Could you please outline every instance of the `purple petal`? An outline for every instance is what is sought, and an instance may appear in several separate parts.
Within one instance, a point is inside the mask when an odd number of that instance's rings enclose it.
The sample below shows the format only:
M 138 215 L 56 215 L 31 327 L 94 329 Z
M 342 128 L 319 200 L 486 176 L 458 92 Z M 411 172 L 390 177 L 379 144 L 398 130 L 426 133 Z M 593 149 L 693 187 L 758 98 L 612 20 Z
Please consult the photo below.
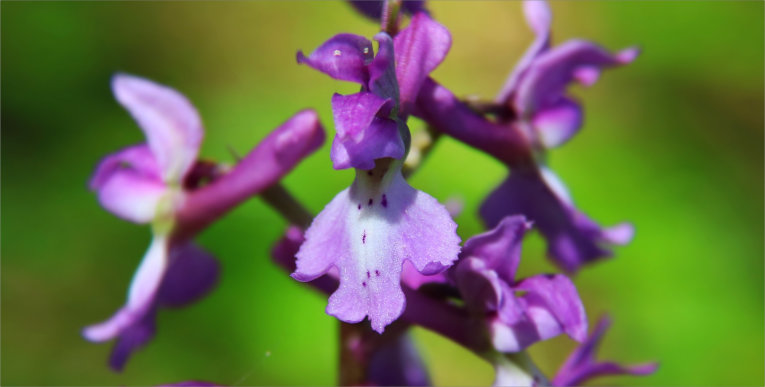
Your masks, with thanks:
M 175 215 L 177 227 L 174 231 L 175 237 L 191 237 L 224 214 L 250 197 L 257 194 L 277 182 L 301 161 L 321 146 L 325 137 L 324 130 L 315 111 L 311 110 L 304 110 L 297 113 L 267 136 L 226 174 L 207 185 L 188 193 Z
M 606 247 L 613 242 L 627 242 L 629 226 L 618 226 L 617 232 L 604 233 L 598 225 L 574 208 L 563 185 L 551 171 L 545 169 L 535 170 L 518 168 L 485 200 L 480 209 L 481 216 L 489 228 L 495 225 L 505 216 L 511 214 L 522 214 L 532 221 L 547 240 L 548 254 L 561 268 L 574 273 L 581 265 L 601 258 L 608 257 L 612 254 Z
M 385 105 L 390 103 L 390 99 L 384 99 L 370 92 L 363 92 L 345 96 L 335 93 L 332 98 L 332 108 L 337 136 L 343 140 L 348 140 L 359 141 L 363 136 L 363 132 L 372 122 L 377 114 Z
M 139 145 L 126 148 L 104 158 L 98 166 L 90 182 L 90 187 L 98 193 L 99 201 L 104 208 L 122 218 L 137 223 L 148 223 L 154 219 L 159 201 L 163 195 L 167 192 L 167 188 L 161 179 L 159 169 L 152 151 L 145 145 Z
M 116 371 L 122 371 L 133 352 L 147 344 L 155 336 L 156 326 L 156 308 L 152 307 L 140 320 L 122 330 L 112 350 L 109 360 L 109 364 L 112 369 Z
M 345 169 L 351 167 L 368 170 L 374 168 L 374 160 L 387 157 L 398 159 L 403 158 L 405 150 L 403 141 L 400 136 L 397 122 L 386 118 L 377 117 L 374 115 L 390 101 L 376 96 L 375 94 L 362 92 L 353 95 L 345 96 L 335 94 L 332 99 L 333 110 L 336 126 L 337 134 L 333 142 L 330 156 L 335 169 Z
M 514 98 L 514 106 L 522 117 L 528 117 L 556 102 L 563 94 L 568 84 L 582 75 L 582 68 L 591 73 L 588 78 L 592 78 L 592 71 L 604 68 L 628 64 L 636 58 L 637 50 L 633 48 L 628 49 L 616 54 L 611 54 L 600 47 L 590 42 L 578 40 L 574 40 L 565 43 L 537 57 L 529 67 L 517 86 L 517 93 Z
M 297 269 L 292 275 L 296 280 L 309 281 L 325 273 L 334 265 L 340 271 L 340 287 L 330 296 L 327 313 L 347 322 L 358 322 L 368 315 L 374 330 L 381 332 L 403 312 L 405 301 L 400 285 L 402 265 L 408 259 L 422 274 L 437 274 L 453 263 L 459 251 L 459 237 L 455 234 L 456 227 L 443 206 L 425 193 L 415 190 L 406 183 L 400 173 L 399 168 L 379 177 L 359 170 L 353 185 L 336 196 L 315 219 L 305 234 L 306 240 L 297 255 Z M 375 168 L 371 173 L 382 174 L 381 168 Z
M 444 272 L 430 275 L 424 275 L 419 272 L 410 261 L 404 261 L 401 278 L 402 282 L 412 289 L 417 290 L 421 285 L 432 283 L 437 283 L 444 284 L 449 282 Z
M 649 363 L 631 366 L 623 366 L 612 362 L 597 363 L 595 359 L 595 355 L 600 342 L 610 324 L 610 320 L 604 316 L 599 321 L 596 327 L 590 335 L 569 357 L 559 370 L 553 381 L 553 386 L 574 386 L 583 384 L 585 381 L 598 376 L 626 374 L 637 375 L 649 375 L 656 371 L 658 367 L 658 363 Z
M 431 385 L 427 369 L 412 340 L 408 334 L 402 334 L 393 340 L 387 342 L 376 351 L 372 356 L 369 365 L 369 374 L 368 381 L 374 385 L 383 386 L 427 386 Z
M 129 111 L 146 135 L 149 146 L 154 154 L 165 182 L 180 182 L 187 172 L 195 162 L 203 136 L 203 130 L 201 120 L 196 110 L 186 97 L 175 90 L 138 77 L 122 74 L 113 76 L 112 86 L 116 99 Z
M 550 43 L 550 28 L 552 15 L 547 2 L 540 0 L 526 0 L 522 3 L 527 23 L 534 32 L 536 36 L 534 41 L 516 65 L 503 86 L 496 100 L 501 103 L 507 103 L 516 89 L 521 78 L 532 63 L 538 56 L 549 49 Z
M 87 327 L 83 330 L 83 336 L 90 341 L 99 342 L 107 341 L 121 335 L 123 331 L 141 321 L 155 305 L 155 297 L 165 272 L 168 254 L 167 239 L 161 236 L 155 236 L 139 267 L 134 276 L 128 294 L 128 299 L 126 305 L 118 311 L 107 321 Z
M 186 305 L 199 299 L 211 291 L 218 282 L 220 267 L 218 262 L 212 255 L 189 242 L 172 247 L 170 253 L 170 263 L 160 288 L 158 296 L 158 303 L 163 306 L 170 307 L 178 307 Z
M 496 227 L 489 231 L 472 237 L 465 242 L 461 256 L 466 257 L 472 256 L 483 260 L 488 268 L 496 271 L 501 279 L 510 284 L 514 283 L 516 270 L 520 261 L 522 240 L 526 231 L 531 228 L 531 224 L 521 215 L 505 217 Z
M 283 237 L 275 244 L 271 251 L 272 258 L 281 266 L 287 268 L 290 272 L 294 272 L 296 268 L 295 256 L 305 239 L 301 228 L 297 226 L 291 225 L 285 232 Z
M 412 19 L 409 25 L 396 36 L 394 41 L 396 64 L 396 74 L 400 91 L 400 103 L 404 112 L 410 111 L 416 99 L 422 84 L 432 71 L 443 61 L 451 46 L 451 37 L 449 31 L 443 26 L 433 20 L 425 13 L 418 13 Z
M 347 2 L 357 11 L 368 18 L 376 20 L 380 20 L 383 10 L 384 0 L 348 0 Z M 414 14 L 417 12 L 424 11 L 425 0 L 407 0 L 402 2 L 401 7 L 401 11 L 410 14 Z
M 456 284 L 467 308 L 474 314 L 482 315 L 496 312 L 504 324 L 514 324 L 522 318 L 524 311 L 522 306 L 517 301 L 513 293 L 513 289 L 503 280 L 499 276 L 497 272 L 487 267 L 487 262 L 475 256 L 467 256 L 460 260 L 453 272 Z
M 372 60 L 374 56 L 372 44 L 368 39 L 357 35 L 349 34 L 338 34 L 326 41 L 307 57 L 299 50 L 297 54 L 297 63 L 305 64 L 336 79 L 355 82 L 365 86 L 370 78 L 366 67 Z
M 545 147 L 550 148 L 556 147 L 561 145 L 568 141 L 580 128 L 582 124 L 582 114 L 581 107 L 575 102 L 567 98 L 561 98 L 558 102 L 538 112 L 532 119 L 532 125 L 537 132 L 542 143 Z
M 451 91 L 435 82 L 432 78 L 428 78 L 422 85 L 417 101 L 417 109 L 413 114 L 422 119 L 438 130 L 470 146 L 485 152 L 506 164 L 512 165 L 528 157 L 529 145 L 525 137 L 515 130 L 509 130 L 506 126 L 496 124 L 477 114 L 457 98 Z
M 369 82 L 369 90 L 377 95 L 394 101 L 395 106 L 399 106 L 400 95 L 398 83 L 396 77 L 396 60 L 394 57 L 394 45 L 393 40 L 386 32 L 380 32 L 373 37 L 379 43 L 379 51 L 369 66 L 370 81 Z
M 581 342 L 585 340 L 587 333 L 587 321 L 583 305 L 576 289 L 570 279 L 563 275 L 539 275 L 522 280 L 514 289 L 528 292 L 523 297 L 529 306 L 539 306 L 548 309 L 560 324 L 567 335 L 576 340 Z

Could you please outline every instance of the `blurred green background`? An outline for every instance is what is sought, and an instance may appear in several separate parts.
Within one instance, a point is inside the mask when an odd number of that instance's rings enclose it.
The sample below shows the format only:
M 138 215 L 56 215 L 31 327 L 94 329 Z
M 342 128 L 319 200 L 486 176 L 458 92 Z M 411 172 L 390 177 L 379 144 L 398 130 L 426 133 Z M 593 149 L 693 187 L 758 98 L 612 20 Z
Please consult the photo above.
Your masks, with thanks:
M 150 239 L 149 229 L 121 221 L 100 208 L 86 183 L 100 157 L 143 138 L 130 116 L 115 103 L 109 88 L 110 75 L 120 70 L 176 87 L 192 100 L 206 121 L 203 157 L 231 161 L 228 146 L 243 154 L 298 109 L 316 107 L 331 136 L 330 95 L 355 91 L 356 85 L 335 81 L 294 61 L 297 48 L 309 51 L 339 31 L 372 36 L 378 28 L 341 2 L 2 2 L 2 6 L 2 378 L 2 385 L 151 385 L 199 378 L 229 385 L 323 385 L 336 383 L 337 322 L 323 313 L 326 298 L 301 285 L 270 263 L 268 251 L 285 227 L 285 222 L 258 198 L 243 205 L 202 234 L 197 241 L 220 258 L 223 265 L 223 281 L 213 294 L 190 308 L 160 312 L 158 337 L 133 357 L 122 374 L 111 373 L 105 365 L 111 344 L 89 344 L 78 335 L 81 327 L 107 318 L 123 303 L 129 281 Z M 763 385 L 763 365 L 763 2 L 553 2 L 555 42 L 575 37 L 590 38 L 613 50 L 638 43 L 645 53 L 629 67 L 606 72 L 597 86 L 573 91 L 586 102 L 586 127 L 572 142 L 551 154 L 551 165 L 567 183 L 579 207 L 604 226 L 630 219 L 638 228 L 634 243 L 616 250 L 616 259 L 583 270 L 576 281 L 592 323 L 606 310 L 615 320 L 599 356 L 624 362 L 661 361 L 659 372 L 647 378 L 600 378 L 603 385 Z M 434 2 L 429 5 L 437 19 L 452 31 L 452 52 L 433 76 L 459 94 L 492 97 L 532 38 L 517 2 Z M 482 230 L 475 214 L 481 201 L 505 176 L 505 168 L 493 160 L 446 137 L 410 182 L 442 201 L 459 197 L 467 203 L 457 222 L 463 239 Z M 428 331 L 416 330 L 415 336 L 437 385 L 489 385 L 494 377 L 489 366 L 466 351 Z M 328 143 L 287 177 L 285 185 L 316 212 L 352 180 L 352 172 L 331 169 Z M 562 337 L 532 346 L 531 353 L 544 371 L 552 373 L 575 345 L 569 338 Z M 534 233 L 525 244 L 521 275 L 555 270 L 544 258 L 543 241 Z

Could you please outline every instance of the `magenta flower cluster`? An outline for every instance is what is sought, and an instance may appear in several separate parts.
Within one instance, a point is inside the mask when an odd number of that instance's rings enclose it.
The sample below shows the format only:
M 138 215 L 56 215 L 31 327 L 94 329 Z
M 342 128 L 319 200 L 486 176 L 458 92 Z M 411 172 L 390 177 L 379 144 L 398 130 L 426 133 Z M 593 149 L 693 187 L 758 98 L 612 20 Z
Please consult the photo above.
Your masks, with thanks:
M 355 369 L 341 373 L 341 383 L 379 385 L 429 385 L 428 373 L 406 332 L 414 324 L 449 338 L 490 362 L 496 370 L 495 385 L 578 385 L 591 377 L 613 374 L 646 375 L 656 371 L 656 363 L 630 366 L 595 361 L 595 349 L 609 323 L 604 318 L 588 337 L 588 318 L 571 276 L 584 266 L 612 254 L 612 246 L 629 243 L 635 230 L 627 223 L 604 229 L 576 208 L 563 182 L 543 163 L 547 152 L 568 142 L 583 127 L 583 105 L 566 92 L 571 82 L 592 86 L 604 69 L 630 64 L 639 55 L 635 47 L 612 53 L 589 41 L 574 40 L 551 46 L 551 12 L 545 1 L 527 0 L 522 4 L 527 20 L 536 37 L 492 101 L 480 103 L 459 99 L 430 75 L 445 60 L 452 43 L 449 30 L 434 19 L 423 2 L 381 1 L 349 1 L 354 8 L 372 20 L 381 20 L 382 29 L 372 40 L 346 32 L 333 36 L 307 56 L 299 50 L 296 61 L 335 79 L 359 84 L 359 93 L 330 96 L 335 132 L 329 156 L 335 169 L 354 169 L 356 178 L 313 218 L 278 182 L 324 142 L 324 131 L 314 110 L 299 111 L 232 166 L 198 159 L 203 133 L 202 118 L 180 92 L 138 77 L 118 73 L 112 80 L 116 100 L 128 110 L 146 136 L 146 142 L 111 154 L 99 164 L 90 183 L 103 207 L 127 221 L 151 225 L 153 239 L 133 278 L 126 301 L 107 321 L 86 327 L 82 336 L 93 342 L 116 340 L 109 365 L 121 370 L 132 353 L 155 335 L 155 316 L 163 308 L 187 305 L 209 293 L 220 278 L 217 260 L 192 242 L 195 235 L 239 204 L 259 194 L 293 224 L 272 251 L 275 262 L 291 272 L 291 276 L 329 295 L 326 312 L 343 322 L 341 368 Z M 427 123 L 431 145 L 443 134 L 490 155 L 510 168 L 508 178 L 479 207 L 487 230 L 462 242 L 451 212 L 431 196 L 410 186 L 406 178 L 428 154 L 421 141 L 414 141 L 407 122 L 412 115 Z M 524 350 L 532 344 L 563 334 L 581 343 L 552 379 L 540 372 Z M 549 259 L 565 272 L 516 278 L 525 234 L 537 230 L 546 240 Z M 186 385 L 206 385 L 202 382 L 182 382 Z M 408 14 L 406 28 L 399 27 Z

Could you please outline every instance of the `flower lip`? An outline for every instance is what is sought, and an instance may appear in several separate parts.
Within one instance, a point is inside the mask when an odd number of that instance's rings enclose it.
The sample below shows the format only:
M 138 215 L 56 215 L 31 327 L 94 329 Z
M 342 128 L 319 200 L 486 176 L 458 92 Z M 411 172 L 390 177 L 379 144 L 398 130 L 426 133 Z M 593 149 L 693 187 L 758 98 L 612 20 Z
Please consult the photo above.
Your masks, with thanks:
M 359 322 L 368 316 L 374 329 L 380 333 L 404 311 L 405 301 L 400 282 L 403 262 L 409 260 L 420 273 L 431 274 L 442 271 L 456 260 L 459 249 L 459 239 L 456 233 L 456 225 L 443 207 L 433 198 L 409 186 L 400 174 L 401 160 L 381 159 L 376 162 L 376 167 L 370 171 L 358 170 L 353 185 L 336 196 L 315 219 L 305 234 L 305 241 L 297 254 L 297 268 L 291 276 L 300 281 L 310 281 L 322 275 L 335 266 L 339 271 L 340 285 L 328 300 L 327 313 L 345 322 Z

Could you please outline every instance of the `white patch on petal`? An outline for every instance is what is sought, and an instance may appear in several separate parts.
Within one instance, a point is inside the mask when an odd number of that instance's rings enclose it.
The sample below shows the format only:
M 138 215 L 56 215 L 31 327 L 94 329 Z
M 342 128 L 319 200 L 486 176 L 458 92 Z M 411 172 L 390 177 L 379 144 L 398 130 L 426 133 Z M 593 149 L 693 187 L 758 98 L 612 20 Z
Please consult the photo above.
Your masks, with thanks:
M 330 298 L 327 313 L 347 322 L 358 322 L 368 315 L 374 329 L 381 332 L 403 312 L 406 303 L 400 284 L 403 261 L 410 260 L 419 271 L 434 274 L 443 270 L 456 260 L 459 249 L 459 238 L 456 234 L 456 227 L 445 208 L 431 197 L 410 187 L 400 174 L 400 164 L 390 171 L 379 163 L 372 171 L 358 170 L 356 179 L 350 189 L 342 192 L 319 214 L 306 233 L 306 241 L 298 253 L 298 267 L 293 277 L 303 281 L 313 279 L 326 272 L 331 264 L 339 268 L 340 286 Z

